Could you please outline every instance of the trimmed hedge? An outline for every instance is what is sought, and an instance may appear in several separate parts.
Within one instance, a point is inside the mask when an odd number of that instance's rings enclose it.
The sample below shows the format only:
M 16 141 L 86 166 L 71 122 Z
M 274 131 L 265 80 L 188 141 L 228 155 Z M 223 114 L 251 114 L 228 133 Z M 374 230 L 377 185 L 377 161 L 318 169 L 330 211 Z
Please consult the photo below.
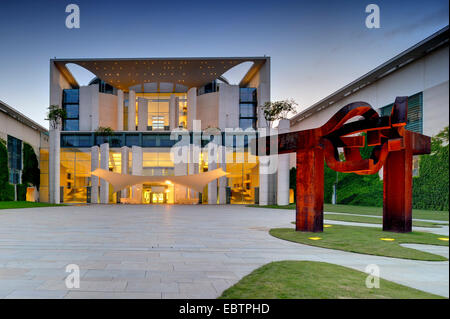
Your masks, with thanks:
M 9 183 L 9 177 L 8 158 L 8 154 L 5 141 L 2 139 L 0 139 L 0 201 L 14 201 L 14 186 Z
M 428 155 L 422 155 L 419 162 L 419 176 L 413 178 L 413 208 L 428 209 L 448 211 L 449 209 L 449 128 L 448 127 L 432 138 L 432 153 Z
M 16 185 L 17 193 L 17 201 L 26 201 L 26 197 L 27 189 L 28 185 L 24 184 L 18 184 Z

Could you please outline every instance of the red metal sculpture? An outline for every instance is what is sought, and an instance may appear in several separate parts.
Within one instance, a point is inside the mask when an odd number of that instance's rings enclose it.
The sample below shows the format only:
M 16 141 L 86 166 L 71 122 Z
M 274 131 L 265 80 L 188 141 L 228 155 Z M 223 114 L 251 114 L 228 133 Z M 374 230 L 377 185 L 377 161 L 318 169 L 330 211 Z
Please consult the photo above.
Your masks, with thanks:
M 324 169 L 324 159 L 330 168 L 339 172 L 362 174 L 373 174 L 377 172 L 383 167 L 384 196 L 383 215 L 383 231 L 410 232 L 412 228 L 412 163 L 413 155 L 420 154 L 429 154 L 431 145 L 430 137 L 406 130 L 405 126 L 407 122 L 407 97 L 397 97 L 393 106 L 390 116 L 381 116 L 366 102 L 356 102 L 347 105 L 340 110 L 322 127 L 278 135 L 278 154 L 296 152 L 297 174 L 296 215 L 296 231 L 323 232 Z M 369 159 L 363 159 L 360 154 L 360 148 L 365 146 L 365 137 L 368 145 L 374 147 Z M 339 159 L 339 148 L 343 149 L 345 161 Z M 267 138 L 263 143 L 270 149 L 270 142 Z M 364 132 L 366 136 L 358 134 Z

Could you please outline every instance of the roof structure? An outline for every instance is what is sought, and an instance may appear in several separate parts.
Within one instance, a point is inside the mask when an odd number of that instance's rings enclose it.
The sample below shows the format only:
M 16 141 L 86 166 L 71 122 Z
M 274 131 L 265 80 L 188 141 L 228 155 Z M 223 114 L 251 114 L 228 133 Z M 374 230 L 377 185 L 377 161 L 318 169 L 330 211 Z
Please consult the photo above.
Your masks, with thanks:
M 0 100 L 0 111 L 5 113 L 16 120 L 28 126 L 33 129 L 44 133 L 48 133 L 48 130 L 39 124 L 23 114 L 10 106 L 4 102 Z
M 397 70 L 419 59 L 433 51 L 449 43 L 449 26 L 447 26 L 394 57 L 371 71 L 362 76 L 335 92 L 316 103 L 294 116 L 290 120 L 291 126 L 308 117 L 324 109 L 365 87 L 379 80 Z
M 74 88 L 79 86 L 77 82 L 65 65 L 71 63 L 76 64 L 88 70 L 107 83 L 115 87 L 124 91 L 128 91 L 130 87 L 140 84 L 157 82 L 172 83 L 182 85 L 188 88 L 202 86 L 219 78 L 226 72 L 235 66 L 244 62 L 252 62 L 254 63 L 242 80 L 240 85 L 245 85 L 270 57 L 187 57 L 185 58 L 112 58 L 88 59 L 53 59 L 51 60 Z
M 125 174 L 121 174 L 102 169 L 98 168 L 90 173 L 99 177 L 110 183 L 113 187 L 114 191 L 118 191 L 127 187 L 138 184 L 149 183 L 161 183 L 168 182 L 185 186 L 198 192 L 202 192 L 204 187 L 213 180 L 227 175 L 228 173 L 225 172 L 220 168 L 210 171 L 196 174 L 180 176 L 148 176 Z

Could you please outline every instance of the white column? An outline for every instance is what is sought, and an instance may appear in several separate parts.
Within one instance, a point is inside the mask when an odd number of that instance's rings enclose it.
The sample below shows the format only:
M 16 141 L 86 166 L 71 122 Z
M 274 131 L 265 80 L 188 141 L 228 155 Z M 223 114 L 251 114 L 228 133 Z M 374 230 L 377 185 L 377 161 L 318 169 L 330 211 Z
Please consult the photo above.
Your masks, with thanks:
M 208 184 L 208 204 L 217 204 L 217 179 L 216 179 L 209 183 Z M 211 171 L 217 168 L 217 160 L 216 158 L 215 160 L 213 156 L 211 156 L 211 152 L 209 152 L 208 157 L 208 171 Z
M 193 146 L 195 145 L 190 145 L 189 148 L 189 158 L 188 171 L 189 175 L 191 175 L 198 174 L 199 170 L 198 158 L 197 149 Z M 189 197 L 191 200 L 194 199 L 198 199 L 198 192 L 195 191 L 191 189 L 189 189 Z
M 148 103 L 147 99 L 143 98 L 138 98 L 138 131 L 147 131 L 148 119 Z
M 269 168 L 270 160 L 269 156 L 261 155 L 259 157 L 259 205 L 261 206 L 268 205 L 269 201 L 269 176 L 268 172 Z M 263 127 L 263 130 L 259 130 L 261 138 L 269 134 L 269 130 L 267 127 Z M 265 122 L 259 122 L 264 125 Z
M 60 133 L 59 128 L 55 129 L 50 129 L 49 136 L 49 195 L 49 199 L 50 203 L 60 203 Z
M 119 89 L 117 92 L 117 131 L 123 131 L 123 107 L 124 98 L 123 91 Z
M 289 205 L 289 154 L 282 154 L 278 156 L 278 160 L 277 183 L 277 205 Z M 279 121 L 278 128 L 278 134 L 288 133 L 290 129 L 290 120 L 284 119 Z
M 142 175 L 143 161 L 143 155 L 142 148 L 138 146 L 132 146 L 132 168 L 131 166 L 132 171 L 132 175 Z M 141 184 L 132 186 L 132 198 L 136 200 L 140 203 L 141 203 L 142 199 L 142 185 Z
M 135 131 L 136 129 L 136 98 L 135 91 L 131 90 L 129 91 L 128 108 L 128 131 Z
M 99 177 L 95 176 L 96 175 L 91 175 L 91 203 L 98 203 L 99 189 Z M 98 146 L 95 146 L 91 147 L 91 171 L 94 171 L 95 169 L 99 168 L 99 148 Z
M 194 86 L 193 88 L 189 89 L 187 93 L 187 128 L 190 132 L 193 128 L 193 121 L 197 119 L 197 90 Z
M 100 145 L 100 168 L 104 169 L 105 170 L 109 170 L 109 144 L 107 143 L 103 143 L 105 144 Z M 100 203 L 104 204 L 108 204 L 109 202 L 109 184 L 106 180 L 102 179 L 100 179 Z
M 226 204 L 226 192 L 227 182 L 227 178 L 228 177 L 224 176 L 219 178 L 219 204 Z M 221 147 L 218 152 L 221 152 L 221 159 L 222 163 L 220 163 L 220 168 L 221 166 L 222 170 L 226 172 L 226 156 L 225 147 Z
M 184 186 L 177 184 L 176 183 L 174 187 L 175 199 L 175 203 L 179 203 L 187 199 L 187 188 Z M 174 175 L 177 176 L 183 176 L 187 175 L 188 171 L 188 164 L 183 162 L 179 162 L 181 163 L 174 163 Z
M 178 121 L 179 109 L 179 101 L 178 97 L 176 97 L 174 93 L 170 96 L 169 107 L 169 120 L 170 130 L 172 130 L 176 128 L 178 128 L 178 124 L 179 120 Z
M 129 148 L 125 146 L 124 145 L 121 149 L 121 173 L 124 174 L 129 174 L 128 170 L 129 154 Z M 128 188 L 126 189 L 121 190 L 121 198 L 128 198 Z

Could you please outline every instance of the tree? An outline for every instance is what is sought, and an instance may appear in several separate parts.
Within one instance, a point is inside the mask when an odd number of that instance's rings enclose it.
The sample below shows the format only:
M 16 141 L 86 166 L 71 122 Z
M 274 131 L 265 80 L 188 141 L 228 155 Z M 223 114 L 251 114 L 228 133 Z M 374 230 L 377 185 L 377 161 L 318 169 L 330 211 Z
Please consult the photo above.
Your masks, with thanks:
M 40 172 L 38 160 L 33 148 L 27 143 L 23 143 L 23 162 L 22 179 L 22 183 L 28 186 L 31 185 L 35 186 L 39 189 L 40 183 Z
M 62 125 L 64 119 L 66 119 L 67 115 L 66 110 L 61 108 L 57 105 L 50 105 L 48 108 L 47 118 L 44 120 L 49 120 L 50 122 L 50 127 L 51 129 L 55 129 Z
M 267 102 L 260 107 L 263 112 L 265 118 L 268 123 L 268 126 L 271 127 L 273 122 L 282 119 L 286 119 L 289 113 L 297 111 L 295 108 L 298 104 L 292 99 L 285 100 L 272 102 Z
M 95 133 L 96 135 L 107 136 L 112 136 L 114 132 L 114 130 L 110 127 L 100 127 L 102 126 L 98 127 Z

